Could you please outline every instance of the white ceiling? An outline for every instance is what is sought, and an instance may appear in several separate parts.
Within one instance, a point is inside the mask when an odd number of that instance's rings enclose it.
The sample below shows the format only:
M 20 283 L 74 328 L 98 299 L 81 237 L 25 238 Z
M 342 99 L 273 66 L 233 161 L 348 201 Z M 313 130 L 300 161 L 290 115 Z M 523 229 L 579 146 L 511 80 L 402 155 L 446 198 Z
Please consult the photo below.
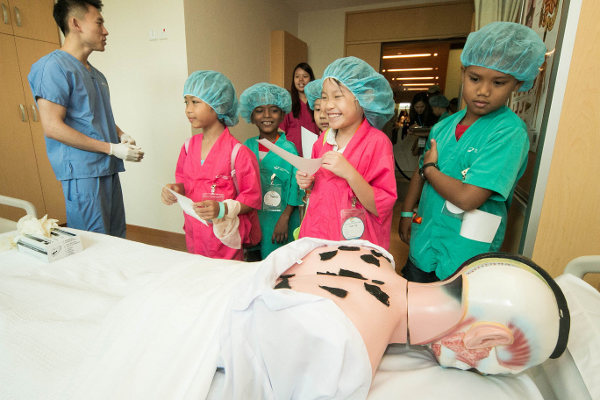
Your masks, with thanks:
M 374 4 L 380 5 L 386 3 L 396 3 L 404 1 L 411 2 L 411 0 L 398 0 L 392 1 L 378 0 L 283 0 L 284 3 L 293 9 L 298 12 L 309 11 L 315 11 L 350 7 L 363 6 Z

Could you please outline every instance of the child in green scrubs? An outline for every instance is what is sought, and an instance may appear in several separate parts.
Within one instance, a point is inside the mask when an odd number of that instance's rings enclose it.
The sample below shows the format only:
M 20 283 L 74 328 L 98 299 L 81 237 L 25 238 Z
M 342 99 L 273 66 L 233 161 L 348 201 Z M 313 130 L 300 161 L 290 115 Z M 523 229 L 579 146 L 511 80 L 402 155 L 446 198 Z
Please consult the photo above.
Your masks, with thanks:
M 258 211 L 262 234 L 260 246 L 261 259 L 265 258 L 275 249 L 293 240 L 293 231 L 300 225 L 298 206 L 302 204 L 302 198 L 303 194 L 298 187 L 296 180 L 296 168 L 259 143 L 258 139 L 266 139 L 292 154 L 297 155 L 295 145 L 286 139 L 285 133 L 277 129 L 284 117 L 291 109 L 291 98 L 288 91 L 278 86 L 267 83 L 258 83 L 245 90 L 240 97 L 240 114 L 247 122 L 255 124 L 258 128 L 259 136 L 248 139 L 244 144 L 252 150 L 258 159 L 260 169 L 262 193 L 262 209 Z
M 529 145 L 526 127 L 522 120 L 505 105 L 512 92 L 530 90 L 544 60 L 546 48 L 539 36 L 528 27 L 516 23 L 494 22 L 469 35 L 461 56 L 463 89 L 462 94 L 466 108 L 440 121 L 431 131 L 424 155 L 419 162 L 419 169 L 412 177 L 402 210 L 399 232 L 401 239 L 410 245 L 409 258 L 402 272 L 408 280 L 426 282 L 444 279 L 451 275 L 468 259 L 483 252 L 498 251 L 504 238 L 508 210 L 516 183 L 525 170 Z M 413 210 L 418 201 L 418 214 L 413 217 Z

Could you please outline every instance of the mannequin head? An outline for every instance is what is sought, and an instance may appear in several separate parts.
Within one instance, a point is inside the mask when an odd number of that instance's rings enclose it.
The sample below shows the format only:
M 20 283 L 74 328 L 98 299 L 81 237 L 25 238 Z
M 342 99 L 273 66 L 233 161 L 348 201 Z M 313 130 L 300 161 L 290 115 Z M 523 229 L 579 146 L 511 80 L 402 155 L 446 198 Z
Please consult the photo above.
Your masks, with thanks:
M 486 374 L 517 373 L 560 355 L 566 347 L 569 328 L 569 314 L 563 294 L 547 273 L 528 260 L 516 257 L 507 259 L 505 255 L 489 255 L 469 260 L 455 276 L 441 284 L 457 286 L 456 280 L 462 280 L 462 304 L 463 318 L 452 329 L 431 342 L 431 347 L 441 366 L 463 369 L 474 369 Z M 409 296 L 409 310 L 411 304 Z

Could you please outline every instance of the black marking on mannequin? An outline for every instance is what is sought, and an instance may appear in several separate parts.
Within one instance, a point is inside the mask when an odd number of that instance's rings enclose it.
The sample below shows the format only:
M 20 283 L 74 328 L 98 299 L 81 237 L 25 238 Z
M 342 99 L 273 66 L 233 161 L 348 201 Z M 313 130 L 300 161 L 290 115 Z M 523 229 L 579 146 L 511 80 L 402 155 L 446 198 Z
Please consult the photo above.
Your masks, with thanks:
M 362 274 L 349 270 L 344 269 L 340 269 L 339 272 L 339 276 L 349 277 L 364 280 L 368 280 Z
M 338 251 L 339 250 L 332 250 L 334 251 L 324 252 L 319 254 L 320 256 L 321 261 L 325 261 L 330 259 L 337 255 Z
M 344 251 L 359 251 L 360 249 L 360 247 L 356 246 L 349 246 L 341 245 L 343 246 L 339 246 L 338 249 Z
M 295 276 L 295 274 L 287 274 L 285 275 L 280 275 L 280 278 L 283 279 L 288 279 Z
M 282 278 L 282 280 L 273 288 L 276 289 L 291 289 L 288 278 Z
M 343 289 L 330 287 L 326 286 L 319 285 L 319 287 L 327 291 L 336 296 L 341 298 L 345 298 L 346 297 L 348 293 L 347 291 Z
M 388 307 L 389 307 L 390 303 L 389 302 L 389 295 L 388 295 L 384 292 L 377 286 L 373 285 L 371 285 L 365 282 L 364 284 L 366 291 L 372 295 L 379 301 Z
M 391 263 L 391 260 L 387 257 L 381 253 L 377 251 L 372 249 L 371 252 L 374 256 L 378 257 L 382 257 L 387 260 L 387 261 Z
M 372 280 L 372 282 L 376 284 L 381 285 L 385 284 L 385 282 L 377 280 Z
M 323 272 L 317 271 L 316 274 L 319 275 L 324 275 L 337 276 L 337 274 L 329 271 Z
M 376 265 L 378 268 L 380 265 L 380 263 L 378 259 L 374 256 L 370 254 L 364 254 L 360 256 L 361 259 L 367 263 Z

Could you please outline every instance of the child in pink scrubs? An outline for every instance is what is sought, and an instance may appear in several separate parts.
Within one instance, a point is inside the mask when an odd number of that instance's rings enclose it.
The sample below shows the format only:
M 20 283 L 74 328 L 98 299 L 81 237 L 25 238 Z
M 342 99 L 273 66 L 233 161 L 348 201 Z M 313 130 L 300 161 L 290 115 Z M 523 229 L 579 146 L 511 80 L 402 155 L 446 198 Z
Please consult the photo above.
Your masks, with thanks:
M 361 59 L 348 57 L 336 60 L 326 68 L 323 78 L 321 106 L 328 115 L 329 129 L 324 132 L 313 146 L 312 158 L 322 158 L 322 167 L 312 176 L 299 170 L 297 174 L 298 185 L 303 189 L 312 189 L 304 219 L 299 233 L 299 237 L 313 237 L 334 240 L 366 239 L 388 250 L 393 207 L 397 197 L 392 144 L 385 134 L 379 130 L 394 114 L 393 93 L 386 79 Z
M 236 154 L 232 154 L 239 141 L 232 136 L 227 127 L 238 123 L 238 103 L 233 85 L 223 74 L 213 71 L 196 71 L 189 76 L 184 85 L 185 112 L 193 128 L 202 128 L 202 133 L 193 136 L 182 147 L 176 168 L 176 183 L 164 185 L 162 192 L 162 201 L 169 206 L 178 200 L 168 189 L 189 197 L 194 201 L 194 211 L 203 219 L 208 221 L 220 219 L 231 214 L 224 199 L 233 199 L 239 203 L 239 226 L 237 227 L 242 243 L 248 243 L 250 236 L 250 229 L 259 229 L 257 211 L 261 206 L 261 191 L 258 165 L 255 155 L 246 147 L 239 144 Z M 214 233 L 212 223 L 206 225 L 185 213 L 185 223 L 186 243 L 189 252 L 214 258 L 243 260 L 243 252 L 241 248 L 233 248 L 226 245 Z M 236 179 L 232 176 L 232 160 L 233 156 Z
M 285 132 L 287 139 L 293 143 L 296 147 L 299 156 L 303 156 L 301 135 L 302 127 L 318 135 L 318 128 L 313 118 L 312 112 L 307 105 L 307 99 L 303 88 L 311 81 L 315 79 L 312 69 L 307 63 L 300 63 L 294 68 L 293 81 L 291 87 L 292 107 L 292 111 L 287 114 L 279 127 Z
M 309 107 L 313 112 L 314 120 L 316 124 L 319 129 L 319 133 L 323 132 L 329 128 L 329 124 L 325 110 L 322 110 L 321 103 L 322 80 L 318 79 L 310 82 L 305 86 L 305 93 Z

